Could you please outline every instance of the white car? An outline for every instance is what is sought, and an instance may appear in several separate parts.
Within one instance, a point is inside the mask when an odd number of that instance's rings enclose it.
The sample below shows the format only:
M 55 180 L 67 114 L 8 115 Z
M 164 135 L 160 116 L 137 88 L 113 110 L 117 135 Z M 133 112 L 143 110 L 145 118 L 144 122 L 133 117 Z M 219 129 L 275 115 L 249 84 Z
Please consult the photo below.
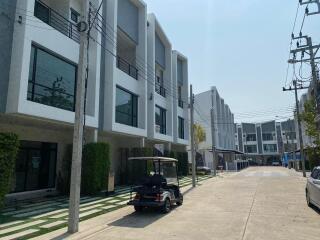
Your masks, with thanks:
M 306 199 L 309 207 L 313 205 L 319 208 L 320 210 L 320 165 L 313 170 L 310 177 L 308 178 L 306 188 Z

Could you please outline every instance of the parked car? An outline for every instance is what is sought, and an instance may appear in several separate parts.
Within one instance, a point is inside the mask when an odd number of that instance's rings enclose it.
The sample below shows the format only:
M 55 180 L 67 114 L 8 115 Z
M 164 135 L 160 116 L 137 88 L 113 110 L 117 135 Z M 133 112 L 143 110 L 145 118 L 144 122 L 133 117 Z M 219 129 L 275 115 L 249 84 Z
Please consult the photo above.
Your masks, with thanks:
M 150 161 L 153 167 L 153 171 L 147 176 L 141 176 L 142 178 L 139 185 L 134 187 L 131 189 L 130 200 L 127 204 L 134 206 L 135 211 L 139 212 L 148 207 L 151 208 L 158 208 L 164 213 L 169 213 L 174 203 L 179 206 L 183 204 L 183 196 L 180 190 L 179 181 L 177 174 L 177 160 L 172 158 L 156 157 L 136 157 L 134 158 L 129 158 L 130 161 Z
M 275 162 L 272 162 L 272 166 L 280 166 L 280 162 L 277 161 L 273 161 Z
M 211 169 L 205 166 L 198 166 L 197 169 L 197 174 L 201 174 L 206 175 L 211 174 Z
M 315 206 L 320 209 L 320 166 L 317 166 L 319 167 L 314 168 L 312 172 L 310 177 L 308 178 L 306 188 L 306 198 L 308 206 Z

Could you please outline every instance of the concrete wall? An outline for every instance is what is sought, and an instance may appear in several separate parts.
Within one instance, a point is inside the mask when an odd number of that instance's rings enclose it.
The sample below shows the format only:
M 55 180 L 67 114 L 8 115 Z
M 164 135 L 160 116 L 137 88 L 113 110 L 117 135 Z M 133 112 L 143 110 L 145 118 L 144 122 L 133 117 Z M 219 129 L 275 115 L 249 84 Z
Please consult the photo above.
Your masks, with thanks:
M 0 3 L 0 62 L 0 73 L 1 71 L 0 78 L 0 113 L 6 111 L 7 97 L 9 82 L 9 71 L 11 62 L 7 60 L 11 59 L 12 47 L 13 36 L 14 26 L 14 20 L 17 18 L 15 8 L 16 4 L 16 0 L 2 0 Z

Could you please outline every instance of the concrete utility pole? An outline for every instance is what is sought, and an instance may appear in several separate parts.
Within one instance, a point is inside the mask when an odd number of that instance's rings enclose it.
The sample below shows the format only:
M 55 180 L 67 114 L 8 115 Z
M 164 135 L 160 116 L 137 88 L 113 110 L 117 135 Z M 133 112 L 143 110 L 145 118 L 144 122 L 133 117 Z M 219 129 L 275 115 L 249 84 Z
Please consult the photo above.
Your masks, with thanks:
M 299 103 L 297 90 L 306 89 L 309 87 L 303 87 L 302 84 L 299 88 L 297 85 L 297 80 L 294 80 L 293 83 L 294 86 L 292 90 L 292 87 L 288 88 L 289 89 L 283 88 L 283 91 L 290 91 L 294 90 L 295 92 L 295 96 L 296 110 L 298 122 L 298 129 L 300 148 L 300 153 L 302 165 L 303 177 L 306 177 L 305 162 L 304 154 L 303 150 L 304 150 L 302 134 L 301 121 L 300 116 Z M 295 154 L 294 155 L 295 157 Z
M 195 187 L 196 185 L 196 171 L 195 154 L 195 148 L 194 143 L 195 145 L 194 134 L 194 98 L 192 85 L 190 85 L 190 120 L 191 142 L 191 151 L 192 169 L 192 186 Z
M 75 118 L 73 141 L 72 168 L 71 169 L 70 193 L 69 206 L 69 213 L 68 232 L 73 233 L 77 232 L 79 228 L 79 211 L 80 197 L 81 175 L 82 154 L 83 142 L 84 109 L 85 101 L 85 86 L 87 71 L 86 67 L 87 59 L 87 46 L 88 42 L 87 38 L 88 28 L 88 21 L 89 1 L 85 0 L 82 0 L 81 9 L 81 20 L 78 25 L 78 29 L 80 33 L 80 42 L 79 59 L 77 77 L 76 95 Z
M 300 156 L 302 164 L 303 177 L 306 177 L 305 163 L 304 154 L 304 150 L 302 134 L 301 121 L 300 116 L 299 103 L 297 91 L 297 83 L 295 79 L 293 82 L 294 86 L 295 94 L 296 107 L 298 123 L 299 138 L 300 146 Z
M 212 103 L 211 110 L 211 128 L 212 142 L 212 146 L 213 164 L 213 175 L 216 176 L 217 163 L 216 158 L 216 148 L 215 135 L 215 131 L 214 114 L 214 92 L 212 88 L 211 93 L 211 105 Z

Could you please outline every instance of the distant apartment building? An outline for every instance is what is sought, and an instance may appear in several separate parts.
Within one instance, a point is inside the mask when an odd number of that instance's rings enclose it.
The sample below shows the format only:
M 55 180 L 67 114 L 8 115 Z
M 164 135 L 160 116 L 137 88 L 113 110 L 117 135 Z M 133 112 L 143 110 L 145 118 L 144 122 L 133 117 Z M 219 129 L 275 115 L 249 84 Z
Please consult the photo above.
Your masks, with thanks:
M 229 107 L 224 100 L 220 95 L 216 87 L 212 87 L 211 90 L 201 93 L 195 95 L 194 106 L 195 109 L 194 114 L 195 123 L 200 125 L 205 130 L 206 136 L 205 141 L 199 144 L 198 155 L 197 159 L 198 159 L 199 164 L 207 166 L 213 169 L 212 152 L 211 153 L 212 146 L 211 121 L 211 110 L 213 106 L 214 112 L 214 121 L 215 145 L 216 149 L 223 150 L 235 150 L 234 127 L 234 116 Z
M 281 156 L 284 152 L 293 151 L 296 149 L 297 142 L 295 129 L 294 120 L 289 120 L 281 122 L 272 121 L 260 123 L 246 123 L 236 124 L 234 129 L 235 131 L 235 135 L 236 149 L 246 154 L 250 158 L 254 161 L 259 164 L 271 164 L 276 161 L 280 163 Z
M 153 148 L 161 144 L 165 150 L 185 151 L 189 141 L 188 90 L 188 59 L 181 53 L 172 49 L 171 43 L 154 14 L 147 14 L 147 5 L 141 0 L 109 0 L 104 2 L 98 16 L 99 24 L 92 28 L 91 37 L 96 41 L 90 41 L 85 125 L 85 143 L 96 142 L 109 142 L 111 151 L 111 168 L 115 175 L 115 182 L 119 185 L 124 166 L 121 160 L 124 148 L 147 147 Z M 5 0 L 0 2 L 0 29 L 4 34 L 0 41 L 0 70 L 0 132 L 12 132 L 18 134 L 21 141 L 20 153 L 16 163 L 16 177 L 10 194 L 14 197 L 28 192 L 45 194 L 56 190 L 58 181 L 66 166 L 68 148 L 72 145 L 75 103 L 75 92 L 79 53 L 79 34 L 77 26 L 81 9 L 81 0 L 62 0 L 53 2 L 49 0 Z M 94 0 L 91 5 L 93 12 L 98 9 L 100 1 Z

